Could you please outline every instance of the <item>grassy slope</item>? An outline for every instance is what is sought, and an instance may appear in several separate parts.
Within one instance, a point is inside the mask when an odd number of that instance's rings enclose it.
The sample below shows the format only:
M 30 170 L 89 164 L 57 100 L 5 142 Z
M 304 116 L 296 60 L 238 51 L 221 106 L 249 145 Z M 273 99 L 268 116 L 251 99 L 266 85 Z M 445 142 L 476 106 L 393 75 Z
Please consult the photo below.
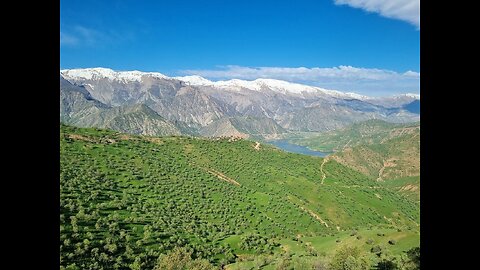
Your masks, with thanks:
M 402 135 L 378 144 L 356 146 L 334 154 L 330 158 L 334 159 L 341 163 L 380 181 L 381 185 L 397 191 L 418 202 L 420 198 L 420 153 L 419 130 L 415 132 Z
M 396 137 L 400 134 L 410 133 L 415 132 L 415 128 L 419 127 L 419 123 L 409 124 L 396 124 L 387 122 L 380 120 L 368 120 L 368 121 L 357 123 L 342 129 L 332 131 L 318 134 L 314 136 L 298 137 L 290 139 L 291 142 L 297 144 L 306 146 L 312 149 L 325 152 L 340 151 L 346 148 L 361 145 L 365 145 L 378 144 L 382 142 Z
M 298 253 L 306 252 L 305 241 L 311 240 L 313 248 L 320 252 L 331 249 L 331 244 L 324 240 L 333 235 L 343 238 L 342 234 L 355 228 L 367 232 L 388 228 L 405 230 L 409 239 L 407 246 L 418 245 L 419 206 L 381 186 L 373 180 L 334 161 L 327 161 L 322 169 L 326 176 L 324 184 L 320 184 L 323 173 L 320 168 L 323 159 L 284 152 L 263 143 L 258 151 L 254 147 L 255 143 L 247 140 L 231 141 L 227 139 L 211 140 L 199 138 L 173 137 L 154 138 L 120 134 L 112 131 L 61 126 L 61 242 L 62 266 L 73 262 L 87 266 L 99 260 L 88 253 L 94 248 L 105 249 L 105 239 L 111 239 L 118 245 L 112 256 L 121 257 L 125 266 L 138 256 L 146 269 L 151 268 L 157 256 L 177 245 L 186 245 L 194 249 L 196 256 L 207 258 L 216 263 L 230 258 L 228 254 L 233 253 L 240 257 L 247 254 L 257 254 L 271 251 L 275 253 L 285 249 L 293 249 L 293 243 L 300 243 Z M 271 248 L 244 249 L 241 244 L 243 237 L 250 234 L 258 235 L 270 241 Z M 116 262 L 107 259 L 100 260 L 106 267 Z M 87 238 L 91 238 L 88 245 L 83 242 Z M 320 217 L 328 226 L 321 222 L 315 217 Z
M 308 136 L 299 134 L 298 137 L 292 137 L 290 141 L 307 146 L 313 149 L 323 151 L 335 149 L 339 151 L 329 157 L 372 178 L 386 181 L 379 183 L 383 186 L 399 192 L 418 202 L 420 198 L 420 123 L 408 124 L 394 124 L 379 120 L 370 120 L 364 122 L 358 123 L 344 129 L 313 136 Z

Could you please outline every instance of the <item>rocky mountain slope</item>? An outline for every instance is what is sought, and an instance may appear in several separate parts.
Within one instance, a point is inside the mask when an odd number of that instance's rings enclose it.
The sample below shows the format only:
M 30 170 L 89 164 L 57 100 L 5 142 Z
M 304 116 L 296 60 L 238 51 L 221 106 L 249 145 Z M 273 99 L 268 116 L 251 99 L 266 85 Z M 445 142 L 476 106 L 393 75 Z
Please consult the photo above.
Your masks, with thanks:
M 112 107 L 101 102 L 93 98 L 87 90 L 82 86 L 74 85 L 60 77 L 60 118 L 61 122 L 81 127 L 96 127 L 107 128 L 123 132 L 136 134 L 161 136 L 164 135 L 177 135 L 181 134 L 180 130 L 173 124 L 166 120 L 146 105 L 142 104 L 136 104 Z
M 200 135 L 207 137 L 235 136 L 245 138 L 257 138 L 274 139 L 278 137 L 287 131 L 279 125 L 272 119 L 265 117 L 260 118 L 248 116 L 240 116 L 238 117 L 231 117 L 218 120 L 207 126 L 200 129 Z
M 88 69 L 79 69 L 61 70 L 62 77 L 76 87 L 82 88 L 77 98 L 83 95 L 85 100 L 76 106 L 71 102 L 80 102 L 69 98 L 61 97 L 62 106 L 69 109 L 68 114 L 61 110 L 61 120 L 70 119 L 69 114 L 81 116 L 82 122 L 101 123 L 103 120 L 91 119 L 98 116 L 98 108 L 111 108 L 143 104 L 163 118 L 189 134 L 219 134 L 223 136 L 238 135 L 238 132 L 254 136 L 258 133 L 270 137 L 276 137 L 280 130 L 277 125 L 287 131 L 321 132 L 340 128 L 356 122 L 372 119 L 380 119 L 391 122 L 410 122 L 419 120 L 419 114 L 411 111 L 403 106 L 417 99 L 411 96 L 403 96 L 392 101 L 366 97 L 352 93 L 347 93 L 271 79 L 259 79 L 252 81 L 235 80 L 213 82 L 197 76 L 169 77 L 159 73 L 132 71 L 119 72 L 103 68 L 92 68 Z M 270 119 L 269 129 L 261 130 L 255 128 L 257 119 Z M 252 124 L 239 123 L 238 119 L 250 119 Z M 67 123 L 77 125 L 75 119 Z M 236 125 L 231 123 L 232 119 L 237 119 Z M 60 87 L 72 87 L 61 83 Z M 139 128 L 129 128 L 134 131 Z M 244 129 L 238 127 L 242 124 Z

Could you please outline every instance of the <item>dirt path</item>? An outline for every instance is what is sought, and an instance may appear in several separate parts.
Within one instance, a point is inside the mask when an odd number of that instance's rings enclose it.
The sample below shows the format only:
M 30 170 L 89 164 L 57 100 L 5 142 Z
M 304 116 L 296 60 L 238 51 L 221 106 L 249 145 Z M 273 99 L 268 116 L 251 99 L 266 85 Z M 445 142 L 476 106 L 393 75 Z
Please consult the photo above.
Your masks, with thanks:
M 323 185 L 324 183 L 324 179 L 326 178 L 326 174 L 325 173 L 323 170 L 323 168 L 324 164 L 328 161 L 328 157 L 324 158 L 322 163 L 320 167 L 320 170 L 322 174 L 321 184 Z
M 379 170 L 378 177 L 376 180 L 379 181 L 383 181 L 382 176 L 383 172 L 386 167 L 386 162 L 387 161 L 383 160 L 383 165 L 381 169 Z
M 208 169 L 204 168 L 206 171 L 216 176 L 220 179 L 227 182 L 231 183 L 239 186 L 242 185 L 233 179 L 228 177 L 222 173 L 217 171 L 213 169 Z
M 306 212 L 319 221 L 327 227 L 329 227 L 327 223 L 322 219 L 321 218 L 319 215 L 312 211 L 302 206 L 299 206 L 300 208 Z
M 70 139 L 77 140 L 88 141 L 86 142 L 96 143 L 97 141 L 92 138 L 85 136 L 77 134 L 69 134 L 66 136 Z
M 369 186 L 353 185 L 338 185 L 338 187 L 345 188 L 364 188 L 375 189 L 384 188 L 380 186 L 372 186 L 374 187 Z M 336 184 L 338 184 L 337 182 Z
M 387 160 L 383 160 L 383 165 L 381 169 L 379 171 L 378 178 L 375 180 L 379 181 L 383 181 L 383 175 L 385 168 L 390 167 L 394 167 L 397 165 L 394 163 L 395 159 L 396 158 L 391 158 Z
M 419 187 L 415 185 L 409 184 L 407 185 L 406 185 L 400 188 L 399 191 L 413 191 L 411 192 L 418 190 Z
M 345 150 L 347 146 L 351 143 L 352 139 L 351 139 L 344 145 L 342 150 Z

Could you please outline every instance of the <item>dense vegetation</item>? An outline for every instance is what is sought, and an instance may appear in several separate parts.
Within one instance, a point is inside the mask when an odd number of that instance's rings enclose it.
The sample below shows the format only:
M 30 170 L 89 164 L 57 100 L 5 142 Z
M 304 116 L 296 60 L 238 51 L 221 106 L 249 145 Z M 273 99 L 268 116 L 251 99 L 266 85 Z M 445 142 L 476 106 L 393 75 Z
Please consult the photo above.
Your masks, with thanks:
M 60 145 L 61 153 L 60 192 L 60 266 L 69 269 L 200 269 L 208 269 L 225 265 L 232 269 L 243 269 L 253 263 L 260 263 L 262 268 L 290 265 L 316 263 L 323 258 L 334 258 L 344 244 L 358 248 L 358 254 L 373 254 L 370 250 L 374 245 L 397 256 L 419 244 L 419 208 L 417 204 L 380 185 L 376 181 L 334 161 L 325 162 L 322 158 L 287 153 L 265 144 L 258 146 L 255 142 L 228 138 L 211 140 L 203 138 L 175 137 L 144 137 L 124 134 L 107 130 L 77 128 L 62 125 Z M 377 255 L 367 263 L 374 266 L 380 259 Z M 177 262 L 182 266 L 170 268 L 164 266 Z
M 341 151 L 348 147 L 352 147 L 362 145 L 367 145 L 378 144 L 402 135 L 404 134 L 413 133 L 420 127 L 419 123 L 412 123 L 402 124 L 392 123 L 377 119 L 373 119 L 353 124 L 344 128 L 333 130 L 328 132 L 318 133 L 306 133 L 290 134 L 287 138 L 293 143 L 306 146 L 312 149 L 324 152 Z
M 315 135 L 299 134 L 290 137 L 289 141 L 317 150 L 326 151 L 337 151 L 328 157 L 361 173 L 377 180 L 385 187 L 405 195 L 416 202 L 420 200 L 420 123 L 400 124 L 389 123 L 381 120 L 369 120 L 364 122 L 357 123 L 345 128 Z

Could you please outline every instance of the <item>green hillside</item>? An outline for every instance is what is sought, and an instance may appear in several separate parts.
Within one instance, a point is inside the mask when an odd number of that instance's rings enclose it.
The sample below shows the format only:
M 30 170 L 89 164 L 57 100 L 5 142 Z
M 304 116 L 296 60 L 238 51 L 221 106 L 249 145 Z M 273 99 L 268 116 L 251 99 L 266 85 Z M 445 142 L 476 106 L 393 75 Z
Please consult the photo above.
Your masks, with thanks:
M 362 122 L 356 123 L 345 128 L 335 130 L 323 133 L 319 133 L 313 136 L 304 135 L 290 138 L 290 141 L 293 143 L 306 146 L 312 149 L 324 152 L 341 151 L 349 147 L 364 145 L 379 144 L 404 134 L 408 134 L 415 133 L 420 125 L 419 123 L 401 124 L 396 124 L 374 119 Z
M 356 246 L 369 255 L 372 245 L 379 245 L 395 255 L 419 245 L 419 205 L 383 186 L 371 178 L 331 160 L 283 152 L 274 147 L 245 140 L 178 137 L 146 137 L 90 128 L 78 128 L 62 125 L 60 132 L 61 165 L 60 180 L 60 240 L 61 266 L 73 269 L 151 269 L 157 264 L 157 258 L 175 247 L 184 246 L 191 250 L 193 258 L 203 258 L 218 266 L 228 264 L 231 269 L 245 266 L 264 256 L 273 256 L 271 261 L 265 264 L 266 269 L 280 263 L 278 258 L 286 253 L 290 256 L 314 259 L 320 256 L 328 257 L 345 244 Z M 397 244 L 389 245 L 388 240 L 395 240 Z
M 409 198 L 419 202 L 420 198 L 420 123 L 406 124 L 396 124 L 378 120 L 371 120 L 355 124 L 346 128 L 312 136 L 307 134 L 299 134 L 289 139 L 291 142 L 306 146 L 315 150 L 325 151 L 335 150 L 336 152 L 328 157 L 350 168 L 379 181 L 381 185 L 405 195 Z
M 329 158 L 337 161 L 364 174 L 374 178 L 384 186 L 391 188 L 417 201 L 421 200 L 420 199 L 420 129 L 418 128 L 410 132 L 398 135 L 395 137 L 376 144 L 355 146 L 333 154 Z

